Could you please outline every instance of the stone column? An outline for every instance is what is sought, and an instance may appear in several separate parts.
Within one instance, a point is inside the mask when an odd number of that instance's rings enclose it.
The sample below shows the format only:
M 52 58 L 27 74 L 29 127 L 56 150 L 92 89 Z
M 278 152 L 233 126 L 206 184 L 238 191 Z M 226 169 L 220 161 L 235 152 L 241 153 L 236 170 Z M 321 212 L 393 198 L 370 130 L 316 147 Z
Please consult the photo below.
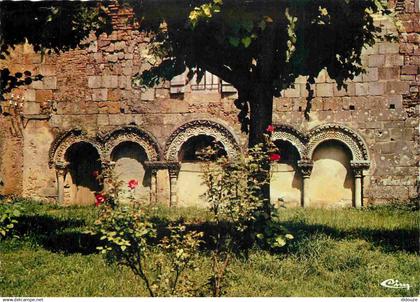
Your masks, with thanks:
M 363 177 L 363 171 L 369 168 L 369 162 L 367 161 L 352 161 L 351 160 L 350 165 L 352 169 L 354 177 L 354 206 L 357 208 L 361 208 L 363 204 L 362 205 L 363 197 L 363 189 L 362 185 Z
M 302 187 L 301 192 L 302 190 L 302 196 L 301 200 L 302 204 L 302 207 L 307 207 L 310 205 L 309 190 L 309 179 L 312 171 L 313 165 L 313 161 L 309 160 L 299 160 L 298 162 L 298 166 L 300 169 L 302 176 Z
M 354 193 L 355 195 L 354 200 L 354 204 L 356 208 L 361 208 L 362 206 L 362 172 L 361 170 L 357 170 L 354 174 L 355 178 L 355 186 Z
M 170 181 L 170 207 L 176 206 L 177 204 L 177 182 L 179 171 L 179 167 L 170 166 L 168 169 Z
M 109 190 L 108 189 L 108 177 L 114 173 L 113 171 L 115 167 L 115 162 L 113 161 L 104 161 L 102 162 L 101 163 L 101 172 L 102 177 L 99 181 L 99 184 L 102 184 L 102 189 L 105 191 Z
M 64 184 L 65 178 L 67 171 L 68 163 L 61 162 L 57 162 L 55 165 L 56 172 L 57 186 L 57 203 L 61 205 L 64 201 Z
M 151 178 L 150 195 L 150 202 L 152 203 L 156 203 L 157 201 L 157 169 L 151 168 L 150 172 L 151 174 Z

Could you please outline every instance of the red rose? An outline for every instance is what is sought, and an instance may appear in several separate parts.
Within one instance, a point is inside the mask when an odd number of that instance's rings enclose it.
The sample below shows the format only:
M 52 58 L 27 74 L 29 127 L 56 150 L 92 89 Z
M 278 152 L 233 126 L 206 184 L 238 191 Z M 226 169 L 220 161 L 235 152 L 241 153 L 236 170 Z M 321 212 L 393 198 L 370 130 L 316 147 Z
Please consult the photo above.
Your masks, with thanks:
M 138 181 L 135 179 L 133 179 L 128 182 L 128 187 L 131 189 L 135 189 L 138 185 Z
M 270 161 L 278 161 L 282 158 L 281 157 L 279 154 L 275 153 L 274 154 L 270 154 L 270 158 L 269 156 Z
M 269 125 L 266 130 L 266 131 L 270 133 L 274 132 L 275 129 L 274 128 L 272 125 Z
M 100 193 L 96 194 L 95 195 L 95 200 L 96 198 L 95 206 L 99 206 L 100 205 L 106 201 L 106 199 L 104 195 Z
M 99 176 L 99 172 L 100 171 L 96 170 L 94 171 L 93 171 L 91 175 L 96 178 Z

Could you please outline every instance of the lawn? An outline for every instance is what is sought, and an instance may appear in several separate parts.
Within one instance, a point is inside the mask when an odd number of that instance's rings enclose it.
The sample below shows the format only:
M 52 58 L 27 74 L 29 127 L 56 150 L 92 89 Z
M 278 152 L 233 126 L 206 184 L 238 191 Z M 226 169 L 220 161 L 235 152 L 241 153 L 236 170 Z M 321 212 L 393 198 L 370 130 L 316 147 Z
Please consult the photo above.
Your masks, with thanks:
M 419 235 L 419 212 L 390 206 L 359 209 L 280 209 L 280 218 L 296 239 L 281 252 L 276 254 L 256 248 L 250 252 L 248 261 L 242 258 L 234 259 L 230 267 L 229 276 L 230 283 L 226 290 L 226 296 L 418 296 L 420 288 Z M 0 296 L 147 296 L 147 292 L 140 281 L 127 269 L 107 264 L 95 248 L 98 241 L 95 237 L 83 233 L 95 220 L 97 210 L 93 207 L 64 207 L 27 203 L 25 213 L 16 231 L 20 238 L 8 238 L 0 242 Z M 207 215 L 205 210 L 191 208 L 177 209 L 160 208 L 157 213 L 159 221 L 168 221 L 183 218 L 198 224 L 205 222 Z M 200 270 L 193 273 L 192 279 L 205 283 L 211 263 L 208 255 L 204 249 L 201 255 Z M 385 288 L 379 283 L 392 278 L 411 285 L 410 290 Z

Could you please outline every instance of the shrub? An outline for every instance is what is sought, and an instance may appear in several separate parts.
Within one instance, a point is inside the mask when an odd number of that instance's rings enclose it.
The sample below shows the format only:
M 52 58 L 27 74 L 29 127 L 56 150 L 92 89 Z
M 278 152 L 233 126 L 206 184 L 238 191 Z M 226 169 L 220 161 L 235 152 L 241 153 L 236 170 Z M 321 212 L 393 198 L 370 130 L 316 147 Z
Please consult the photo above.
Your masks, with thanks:
M 22 207 L 19 202 L 17 202 L 13 199 L 5 199 L 0 201 L 0 240 L 5 238 L 13 229 L 18 221 L 17 222 L 17 218 L 21 215 L 22 211 Z
M 265 248 L 278 249 L 284 246 L 288 240 L 294 239 L 292 235 L 288 233 L 286 229 L 280 225 L 280 221 L 273 210 L 269 200 L 265 200 L 263 192 L 270 180 L 270 162 L 281 160 L 277 148 L 271 141 L 270 135 L 274 128 L 269 125 L 264 143 L 249 149 L 247 154 L 234 159 L 229 159 L 225 157 L 217 157 L 219 145 L 215 144 L 204 151 L 202 157 L 206 162 L 203 178 L 208 189 L 205 195 L 214 219 L 218 232 L 214 237 L 215 249 L 212 255 L 212 262 L 213 274 L 209 282 L 214 296 L 221 296 L 226 285 L 226 275 L 230 259 L 235 254 L 241 253 L 247 256 L 248 250 L 256 242 Z
M 129 197 L 130 203 L 121 204 L 120 199 L 122 195 L 121 182 L 115 179 L 112 171 L 105 171 L 107 178 L 102 178 L 107 182 L 105 191 L 100 193 L 96 194 L 96 204 L 99 208 L 99 215 L 93 233 L 101 235 L 102 245 L 97 248 L 105 255 L 107 260 L 130 268 L 132 272 L 144 282 L 150 296 L 184 296 L 193 295 L 197 290 L 196 284 L 188 278 L 187 271 L 196 268 L 198 251 L 204 233 L 192 231 L 186 231 L 186 225 L 173 225 L 169 227 L 170 235 L 163 238 L 154 246 L 154 240 L 157 235 L 157 227 L 151 221 L 148 207 L 135 199 L 133 194 Z M 138 184 L 138 180 L 130 180 L 127 184 L 132 193 Z

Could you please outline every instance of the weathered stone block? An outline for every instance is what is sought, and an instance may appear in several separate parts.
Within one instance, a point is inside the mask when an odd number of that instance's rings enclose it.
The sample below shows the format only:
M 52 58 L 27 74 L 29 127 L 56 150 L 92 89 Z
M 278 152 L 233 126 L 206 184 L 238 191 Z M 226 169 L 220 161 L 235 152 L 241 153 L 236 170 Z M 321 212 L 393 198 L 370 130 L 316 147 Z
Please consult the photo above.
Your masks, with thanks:
M 106 76 L 102 76 L 102 87 L 107 88 L 118 88 L 118 76 L 114 75 L 104 75 Z
M 144 101 L 153 101 L 155 96 L 155 90 L 154 88 L 150 88 L 143 91 L 141 93 L 141 100 Z
M 108 96 L 108 89 L 102 88 L 100 89 L 93 89 L 92 98 L 93 101 L 102 101 L 107 100 Z
M 124 114 L 110 114 L 109 117 L 109 124 L 114 126 L 119 125 L 124 125 L 125 123 L 125 118 Z
M 49 76 L 56 75 L 56 66 L 52 65 L 41 64 L 39 68 L 39 74 L 43 75 L 44 76 Z
M 133 70 L 132 67 L 124 67 L 122 70 L 122 73 L 125 75 L 130 76 L 133 74 Z
M 326 98 L 324 101 L 323 106 L 323 110 L 326 111 L 336 111 L 340 110 L 342 105 L 341 98 Z
M 369 55 L 368 58 L 368 66 L 371 67 L 380 67 L 384 65 L 385 61 L 385 56 L 381 54 L 377 54 L 373 55 Z
M 109 44 L 110 46 L 111 41 L 107 39 L 108 40 L 100 39 L 98 41 L 98 47 L 100 48 L 104 48 L 108 46 Z
M 398 80 L 400 75 L 400 68 L 398 67 L 382 67 L 378 69 L 378 72 L 379 80 Z
M 100 76 L 88 76 L 88 87 L 91 88 L 101 88 L 102 86 L 102 77 Z
M 404 63 L 404 58 L 402 55 L 398 54 L 391 54 L 389 55 L 385 55 L 385 62 L 384 66 L 387 67 L 391 67 L 402 66 Z
M 371 95 L 382 95 L 385 91 L 385 83 L 379 82 L 372 82 L 368 84 L 368 94 Z
M 54 76 L 50 76 L 52 77 L 44 77 L 42 81 L 43 81 L 43 89 L 56 89 L 57 87 L 57 78 Z
M 26 101 L 35 101 L 36 99 L 36 90 L 32 89 L 28 89 L 24 92 L 23 96 Z
M 365 81 L 369 82 L 373 81 L 377 81 L 378 79 L 378 68 L 368 68 L 365 74 L 362 75 L 362 80 Z
M 114 54 L 110 55 L 108 55 L 106 56 L 106 60 L 109 62 L 117 62 L 118 60 L 118 56 Z
M 342 87 L 341 89 L 338 89 L 337 85 L 334 84 L 333 87 L 334 91 L 334 96 L 354 96 L 356 92 L 355 89 L 355 83 L 348 83 L 347 86 L 347 88 Z
M 386 92 L 390 94 L 403 94 L 408 93 L 409 89 L 409 84 L 406 82 L 394 81 L 390 81 L 386 83 Z
M 355 83 L 355 92 L 356 96 L 360 96 L 367 95 L 368 93 L 368 83 Z
M 406 65 L 401 68 L 401 74 L 408 75 L 417 75 L 420 71 L 419 72 L 419 67 L 414 65 Z
M 384 42 L 379 44 L 379 53 L 382 54 L 398 54 L 399 52 L 399 43 Z
M 116 42 L 115 45 L 115 50 L 122 50 L 126 48 L 126 45 L 124 41 L 118 41 L 120 42 Z
M 44 84 L 43 80 L 35 80 L 37 81 L 33 81 L 30 85 L 29 87 L 33 89 L 44 89 Z
M 109 124 L 109 119 L 108 114 L 98 114 L 97 117 L 98 117 L 97 120 L 98 126 L 108 126 Z
M 329 97 L 334 95 L 334 84 L 330 83 L 323 83 L 319 84 L 316 84 L 315 87 L 315 92 L 316 96 L 325 97 Z
M 287 97 L 300 97 L 300 85 L 295 85 L 295 87 L 293 88 L 289 88 L 282 91 L 282 96 Z
M 36 90 L 36 101 L 40 102 L 44 102 L 47 101 L 52 100 L 53 96 L 52 90 Z
M 40 103 L 36 102 L 25 102 L 23 108 L 24 115 L 25 114 L 40 114 Z

